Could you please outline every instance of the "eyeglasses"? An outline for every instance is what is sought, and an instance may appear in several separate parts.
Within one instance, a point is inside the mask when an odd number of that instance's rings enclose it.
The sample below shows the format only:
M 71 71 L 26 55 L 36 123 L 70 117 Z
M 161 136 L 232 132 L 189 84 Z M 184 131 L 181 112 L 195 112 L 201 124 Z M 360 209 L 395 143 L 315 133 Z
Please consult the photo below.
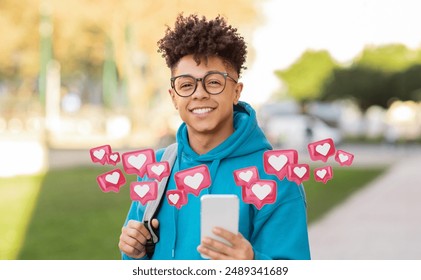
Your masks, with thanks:
M 194 94 L 197 88 L 198 81 L 201 81 L 204 89 L 207 93 L 214 95 L 220 94 L 225 89 L 226 83 L 227 78 L 230 78 L 233 82 L 237 83 L 238 81 L 231 77 L 227 73 L 215 71 L 212 71 L 207 73 L 204 77 L 200 78 L 196 78 L 190 75 L 182 75 L 171 78 L 171 86 L 180 97 L 188 97 Z

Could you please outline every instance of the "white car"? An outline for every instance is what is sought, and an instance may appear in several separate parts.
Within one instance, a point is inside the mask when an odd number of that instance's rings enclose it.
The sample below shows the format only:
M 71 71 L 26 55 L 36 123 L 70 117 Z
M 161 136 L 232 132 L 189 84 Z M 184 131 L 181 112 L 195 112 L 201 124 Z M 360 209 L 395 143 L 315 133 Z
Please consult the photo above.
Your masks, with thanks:
M 330 126 L 319 118 L 313 116 L 298 114 L 287 114 L 283 115 L 278 115 L 267 118 L 263 124 L 262 122 L 262 127 L 268 139 L 275 148 L 304 150 L 307 149 L 307 145 L 311 142 L 322 140 L 327 138 L 331 138 L 335 144 L 339 144 L 342 140 L 342 135 L 340 130 Z

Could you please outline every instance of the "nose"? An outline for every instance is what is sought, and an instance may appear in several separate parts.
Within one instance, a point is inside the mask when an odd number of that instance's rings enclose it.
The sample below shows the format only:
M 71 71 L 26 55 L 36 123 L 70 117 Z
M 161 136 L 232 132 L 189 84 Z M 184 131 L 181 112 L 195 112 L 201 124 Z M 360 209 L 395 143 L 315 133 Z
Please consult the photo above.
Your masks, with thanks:
M 198 79 L 197 80 L 197 86 L 195 91 L 192 96 L 195 99 L 203 99 L 208 98 L 210 94 L 206 92 L 205 88 L 204 87 L 202 78 Z

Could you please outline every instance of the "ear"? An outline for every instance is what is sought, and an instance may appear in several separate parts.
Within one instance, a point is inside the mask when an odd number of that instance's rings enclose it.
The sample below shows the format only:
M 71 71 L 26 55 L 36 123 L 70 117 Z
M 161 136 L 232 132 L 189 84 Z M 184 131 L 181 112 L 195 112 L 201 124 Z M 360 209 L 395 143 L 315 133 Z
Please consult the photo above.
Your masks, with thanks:
M 173 89 L 169 89 L 168 92 L 171 97 L 172 101 L 173 104 L 176 110 L 178 110 L 178 107 L 176 97 L 174 92 Z
M 243 83 L 240 83 L 240 82 L 236 84 L 235 92 L 234 97 L 233 104 L 236 105 L 237 105 L 241 96 L 241 93 L 243 89 Z

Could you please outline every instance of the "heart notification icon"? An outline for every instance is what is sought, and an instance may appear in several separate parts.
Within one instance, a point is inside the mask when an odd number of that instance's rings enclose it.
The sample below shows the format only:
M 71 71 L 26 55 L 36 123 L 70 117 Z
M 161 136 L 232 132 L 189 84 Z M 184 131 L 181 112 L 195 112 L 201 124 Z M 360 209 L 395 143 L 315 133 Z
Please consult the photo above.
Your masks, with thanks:
M 310 169 L 308 164 L 290 164 L 292 165 L 288 165 L 288 169 L 287 176 L 288 180 L 292 181 L 298 184 L 300 184 L 304 181 L 310 180 L 309 179 Z
M 207 188 L 211 185 L 211 180 L 209 171 L 207 165 L 200 165 L 195 167 L 191 168 L 175 173 L 174 178 L 178 189 L 183 190 L 186 194 L 191 193 L 197 197 L 202 189 Z
M 242 189 L 242 198 L 244 202 L 255 205 L 257 209 L 261 209 L 265 205 L 275 203 L 277 194 L 276 182 L 272 180 L 258 180 L 248 185 Z
M 277 176 L 281 181 L 286 176 L 287 172 L 287 168 L 288 164 L 296 164 L 298 160 L 298 152 L 295 150 L 271 150 L 264 152 L 264 158 L 263 156 L 264 164 L 264 169 L 267 174 L 273 174 Z
M 259 177 L 257 168 L 255 166 L 251 167 L 244 168 L 234 171 L 234 178 L 236 185 L 243 187 L 244 187 L 257 180 L 258 180 Z
M 126 183 L 126 180 L 123 174 L 120 169 L 115 169 L 113 170 L 102 174 L 97 177 L 97 181 L 101 190 L 104 192 L 119 192 L 120 188 Z
M 122 159 L 124 170 L 125 170 L 127 174 L 136 174 L 141 177 L 143 177 L 146 173 L 147 172 L 146 165 L 156 162 L 154 150 L 150 149 L 143 149 L 145 150 L 140 150 L 124 153 L 122 155 Z
M 329 157 L 333 156 L 335 153 L 335 146 L 333 141 L 331 138 L 327 138 L 329 139 L 326 139 L 315 142 L 308 144 L 308 149 L 310 157 L 313 161 L 321 160 L 321 161 L 325 162 L 327 161 Z

